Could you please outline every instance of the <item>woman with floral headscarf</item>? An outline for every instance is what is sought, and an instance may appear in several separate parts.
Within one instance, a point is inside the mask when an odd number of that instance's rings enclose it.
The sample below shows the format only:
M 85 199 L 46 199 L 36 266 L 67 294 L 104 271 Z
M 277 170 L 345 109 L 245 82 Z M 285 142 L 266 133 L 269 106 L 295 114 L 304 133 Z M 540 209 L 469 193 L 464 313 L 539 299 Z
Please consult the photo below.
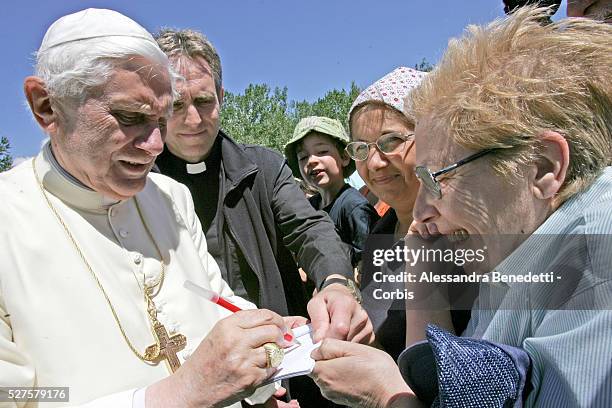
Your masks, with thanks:
M 349 125 L 351 141 L 346 150 L 355 161 L 357 170 L 369 189 L 380 199 L 389 204 L 391 208 L 374 227 L 370 236 L 376 235 L 376 239 L 369 240 L 376 248 L 387 248 L 400 238 L 405 236 L 413 220 L 412 213 L 419 186 L 414 170 L 415 164 L 414 121 L 405 114 L 404 100 L 410 91 L 418 85 L 427 73 L 404 67 L 398 67 L 365 89 L 354 102 L 349 112 Z M 371 259 L 364 259 L 361 281 L 363 304 L 373 323 L 378 341 L 387 352 L 396 359 L 405 346 L 406 320 L 404 305 L 405 299 L 380 299 L 381 292 L 393 292 L 395 287 L 387 282 L 382 284 L 374 279 L 374 272 Z M 456 318 L 458 326 L 467 324 L 467 319 Z M 391 269 L 402 266 L 389 264 L 387 270 Z M 398 283 L 398 289 L 404 284 Z
M 352 143 L 348 144 L 347 151 L 355 161 L 358 172 L 368 187 L 377 197 L 390 205 L 393 210 L 383 219 L 385 224 L 393 225 L 393 230 L 384 232 L 396 233 L 400 236 L 405 236 L 412 221 L 412 208 L 418 187 L 418 182 L 414 173 L 414 147 L 413 142 L 414 122 L 403 113 L 405 96 L 419 83 L 426 73 L 409 68 L 399 67 L 364 90 L 356 99 L 349 112 L 349 126 Z

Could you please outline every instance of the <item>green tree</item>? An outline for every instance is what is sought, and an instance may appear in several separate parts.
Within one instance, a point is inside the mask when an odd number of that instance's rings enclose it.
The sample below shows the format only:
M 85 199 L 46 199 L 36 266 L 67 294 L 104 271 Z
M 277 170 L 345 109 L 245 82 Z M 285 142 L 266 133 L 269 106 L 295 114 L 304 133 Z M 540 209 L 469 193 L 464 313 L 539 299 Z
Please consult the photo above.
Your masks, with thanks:
M 5 137 L 0 137 L 0 172 L 5 171 L 11 168 L 13 164 L 13 160 L 10 154 L 9 155 L 10 145 L 8 139 Z
M 348 112 L 353 102 L 357 97 L 361 91 L 353 81 L 349 90 L 342 89 L 340 90 L 334 89 L 327 92 L 324 96 L 313 103 L 305 101 L 299 102 L 295 104 L 295 114 L 298 119 L 308 116 L 324 116 L 340 120 L 347 129 Z
M 263 145 L 281 151 L 291 132 L 294 125 L 290 112 L 290 104 L 287 99 L 287 88 L 276 88 L 272 91 L 267 84 L 250 84 L 242 95 L 225 92 L 224 103 L 221 113 L 221 127 L 231 136 L 239 142 Z
M 287 95 L 287 88 L 277 88 L 271 89 L 267 84 L 250 84 L 242 94 L 236 94 L 226 91 L 221 116 L 221 127 L 236 140 L 243 143 L 249 143 L 267 146 L 281 152 L 285 144 L 291 137 L 296 124 L 301 118 L 314 115 L 331 117 L 341 120 L 345 125 L 349 108 L 361 90 L 353 83 L 348 91 L 344 89 L 328 91 L 323 97 L 312 103 L 304 100 L 299 102 L 289 101 Z

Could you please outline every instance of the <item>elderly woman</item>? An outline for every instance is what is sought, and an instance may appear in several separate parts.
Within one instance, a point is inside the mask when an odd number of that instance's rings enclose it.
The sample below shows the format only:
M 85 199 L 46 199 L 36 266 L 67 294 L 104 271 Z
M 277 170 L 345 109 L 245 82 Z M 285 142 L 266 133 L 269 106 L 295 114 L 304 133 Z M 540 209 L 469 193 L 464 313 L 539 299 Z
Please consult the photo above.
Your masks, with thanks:
M 478 279 L 491 278 L 498 272 L 514 278 L 555 272 L 554 281 L 543 285 L 483 284 L 468 327 L 460 338 L 433 325 L 426 328 L 427 342 L 410 346 L 399 359 L 402 374 L 385 354 L 371 348 L 332 341 L 325 342 L 312 356 L 317 360 L 313 376 L 328 397 L 351 406 L 421 406 L 436 399 L 440 406 L 482 407 L 521 406 L 610 406 L 612 383 L 612 265 L 609 236 L 612 232 L 612 170 L 609 166 L 612 140 L 612 90 L 610 83 L 612 60 L 612 27 L 588 20 L 563 20 L 543 27 L 539 23 L 544 11 L 527 8 L 485 27 L 472 27 L 462 39 L 451 41 L 442 62 L 410 98 L 416 113 L 416 172 L 422 182 L 415 202 L 414 217 L 420 233 L 448 235 L 458 231 L 465 240 L 457 246 L 465 247 L 473 241 L 495 246 L 493 253 L 504 260 L 476 265 Z M 496 288 L 504 288 L 506 296 L 486 310 L 482 306 Z M 496 272 L 482 273 L 491 264 Z

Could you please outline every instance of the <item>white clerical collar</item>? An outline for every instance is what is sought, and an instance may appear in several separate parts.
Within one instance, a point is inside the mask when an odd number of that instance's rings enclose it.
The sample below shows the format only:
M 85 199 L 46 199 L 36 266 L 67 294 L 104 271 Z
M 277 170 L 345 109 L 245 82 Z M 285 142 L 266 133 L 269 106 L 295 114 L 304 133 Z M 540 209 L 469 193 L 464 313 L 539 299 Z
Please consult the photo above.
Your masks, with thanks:
M 198 174 L 202 173 L 207 170 L 206 169 L 206 164 L 204 161 L 197 163 L 186 163 L 186 170 L 188 174 Z
M 46 156 L 49 160 L 49 164 L 64 177 L 69 181 L 74 184 L 80 187 L 88 190 L 93 191 L 92 189 L 85 185 L 75 177 L 69 173 L 60 165 L 55 156 L 51 148 L 51 144 L 49 140 L 44 146 L 43 149 L 45 150 Z
M 50 146 L 50 142 L 47 142 L 40 153 L 35 160 L 35 165 L 41 177 L 45 189 L 62 200 L 80 209 L 98 212 L 106 212 L 111 205 L 117 204 L 121 200 L 112 199 L 101 194 L 93 190 L 86 186 L 61 167 L 54 156 Z

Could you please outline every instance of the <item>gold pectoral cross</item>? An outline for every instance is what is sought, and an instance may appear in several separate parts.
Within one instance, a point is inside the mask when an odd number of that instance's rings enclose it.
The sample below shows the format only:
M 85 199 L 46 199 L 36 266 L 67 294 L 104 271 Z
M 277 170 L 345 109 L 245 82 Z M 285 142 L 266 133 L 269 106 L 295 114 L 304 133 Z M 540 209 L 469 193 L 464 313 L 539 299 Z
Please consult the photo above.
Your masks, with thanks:
M 145 352 L 145 359 L 148 361 L 160 361 L 162 358 L 166 360 L 172 373 L 176 372 L 181 365 L 177 355 L 179 351 L 183 350 L 186 344 L 186 337 L 179 333 L 170 337 L 165 327 L 158 320 L 154 324 L 153 328 L 157 342 L 155 344 L 148 346 Z

